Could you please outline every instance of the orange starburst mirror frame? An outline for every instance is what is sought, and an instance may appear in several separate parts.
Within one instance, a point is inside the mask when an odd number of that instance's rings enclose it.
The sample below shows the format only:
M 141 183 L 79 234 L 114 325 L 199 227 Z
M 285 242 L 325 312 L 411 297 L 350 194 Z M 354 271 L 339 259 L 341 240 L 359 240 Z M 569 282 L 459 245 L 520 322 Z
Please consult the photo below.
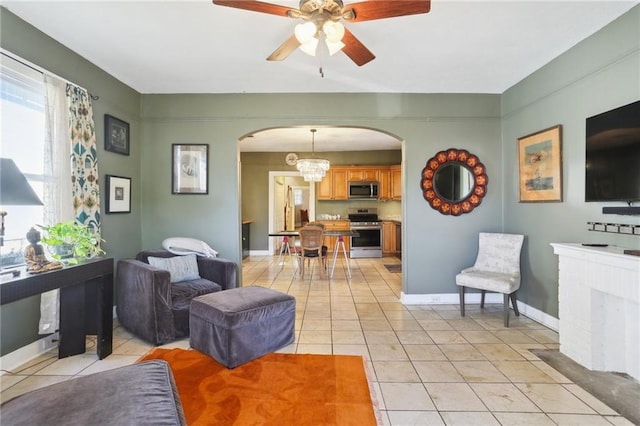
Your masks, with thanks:
M 479 161 L 478 157 L 465 150 L 451 148 L 445 151 L 441 151 L 428 160 L 422 171 L 421 182 L 421 188 L 424 197 L 431 207 L 437 210 L 442 214 L 457 216 L 470 212 L 480 204 L 487 191 L 488 178 L 485 166 Z

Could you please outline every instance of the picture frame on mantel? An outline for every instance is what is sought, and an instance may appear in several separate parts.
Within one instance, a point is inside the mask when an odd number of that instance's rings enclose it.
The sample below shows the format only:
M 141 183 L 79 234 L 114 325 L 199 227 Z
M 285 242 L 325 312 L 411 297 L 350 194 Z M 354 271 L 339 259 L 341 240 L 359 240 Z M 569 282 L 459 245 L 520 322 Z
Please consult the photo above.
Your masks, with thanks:
M 562 202 L 562 125 L 558 125 L 518 138 L 519 187 L 519 199 L 520 203 L 533 202 Z
M 104 135 L 105 139 L 104 146 L 105 150 L 128 156 L 130 153 L 130 132 L 129 123 L 107 114 L 104 114 Z
M 172 194 L 208 194 L 208 144 L 172 144 Z

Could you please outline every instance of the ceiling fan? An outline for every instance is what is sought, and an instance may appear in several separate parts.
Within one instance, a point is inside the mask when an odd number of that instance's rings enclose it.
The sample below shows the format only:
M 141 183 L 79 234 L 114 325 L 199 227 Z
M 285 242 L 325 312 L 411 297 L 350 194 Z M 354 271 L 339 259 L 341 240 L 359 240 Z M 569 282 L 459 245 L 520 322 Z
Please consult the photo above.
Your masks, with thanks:
M 306 22 L 297 25 L 294 34 L 275 50 L 266 60 L 273 61 L 282 61 L 298 48 L 313 56 L 327 53 L 331 55 L 341 50 L 354 62 L 359 66 L 366 64 L 375 58 L 372 52 L 347 29 L 342 25 L 341 21 L 352 23 L 417 14 L 426 13 L 430 11 L 430 0 L 377 0 L 361 1 L 344 6 L 342 0 L 300 0 L 299 9 L 255 0 L 212 0 L 214 4 L 297 19 L 301 19 Z

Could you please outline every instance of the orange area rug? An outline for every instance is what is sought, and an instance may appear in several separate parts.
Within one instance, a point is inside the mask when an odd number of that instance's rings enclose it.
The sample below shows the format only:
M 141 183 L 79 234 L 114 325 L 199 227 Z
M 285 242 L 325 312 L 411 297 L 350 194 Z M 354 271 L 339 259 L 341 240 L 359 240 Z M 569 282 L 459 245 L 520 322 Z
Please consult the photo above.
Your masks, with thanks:
M 196 350 L 157 348 L 143 356 L 138 362 L 154 359 L 162 359 L 170 363 L 188 425 L 377 425 L 363 360 L 361 356 L 289 354 L 272 353 L 233 369 L 228 369 L 210 357 Z

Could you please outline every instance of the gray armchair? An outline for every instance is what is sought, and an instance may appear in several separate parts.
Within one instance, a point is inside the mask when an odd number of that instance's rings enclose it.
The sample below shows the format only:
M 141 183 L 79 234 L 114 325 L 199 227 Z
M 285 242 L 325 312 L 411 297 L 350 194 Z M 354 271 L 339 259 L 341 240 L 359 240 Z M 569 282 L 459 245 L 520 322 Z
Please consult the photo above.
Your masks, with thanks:
M 169 271 L 149 265 L 148 257 L 172 258 L 173 254 L 165 250 L 147 250 L 137 254 L 136 259 L 123 259 L 118 261 L 116 276 L 116 310 L 119 322 L 126 329 L 141 339 L 156 345 L 164 344 L 189 335 L 189 311 L 192 298 L 201 295 L 237 287 L 237 266 L 233 261 L 220 258 L 197 257 L 198 271 L 201 278 L 172 283 Z

